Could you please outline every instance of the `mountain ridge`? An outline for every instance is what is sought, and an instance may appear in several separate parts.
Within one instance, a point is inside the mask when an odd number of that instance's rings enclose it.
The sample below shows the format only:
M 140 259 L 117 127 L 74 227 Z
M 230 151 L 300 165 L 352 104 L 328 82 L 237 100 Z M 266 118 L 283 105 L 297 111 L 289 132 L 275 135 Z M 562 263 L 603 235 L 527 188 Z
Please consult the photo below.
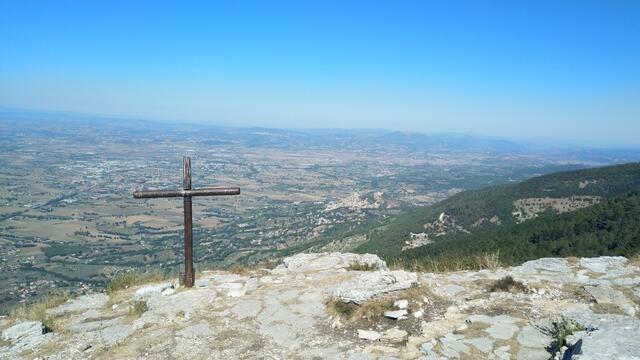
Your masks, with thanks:
M 409 258 L 414 259 L 435 255 L 429 251 L 437 246 L 440 254 L 445 251 L 447 241 L 457 241 L 455 245 L 474 242 L 478 236 L 485 240 L 494 232 L 517 231 L 528 227 L 527 223 L 542 218 L 535 223 L 540 226 L 554 221 L 560 217 L 567 223 L 574 216 L 586 217 L 581 222 L 589 222 L 610 211 L 607 207 L 621 206 L 630 212 L 625 215 L 625 211 L 619 211 L 616 216 L 627 219 L 625 224 L 615 224 L 635 233 L 639 220 L 635 220 L 637 189 L 640 189 L 640 163 L 625 164 L 555 173 L 533 178 L 514 184 L 509 184 L 462 192 L 431 206 L 423 207 L 395 217 L 382 226 L 369 231 L 366 241 L 356 247 L 354 251 L 375 253 L 388 258 Z M 500 251 L 500 247 L 486 248 L 481 251 Z M 602 202 L 595 213 L 588 209 Z M 605 255 L 579 252 L 572 255 Z M 420 238 L 421 243 L 411 245 L 414 238 Z M 542 256 L 556 256 L 562 254 L 542 253 Z M 529 260 L 535 257 L 516 257 L 522 260 Z M 516 258 L 510 257 L 507 262 L 512 263 Z M 450 255 L 459 255 L 454 250 Z M 633 238 L 634 245 L 639 241 Z M 609 216 L 609 221 L 616 221 Z M 407 257 L 403 253 L 412 254 Z M 617 201 L 611 200 L 620 197 Z

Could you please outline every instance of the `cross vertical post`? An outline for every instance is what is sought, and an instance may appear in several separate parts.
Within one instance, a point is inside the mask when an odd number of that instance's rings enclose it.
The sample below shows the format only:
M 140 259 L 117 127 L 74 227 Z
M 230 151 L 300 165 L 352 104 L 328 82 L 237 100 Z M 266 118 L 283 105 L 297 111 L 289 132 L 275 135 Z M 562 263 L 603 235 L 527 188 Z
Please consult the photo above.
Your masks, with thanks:
M 193 264 L 193 249 L 192 226 L 192 197 L 189 195 L 183 197 L 184 205 L 184 257 L 185 262 L 184 269 L 184 275 L 183 282 L 185 287 L 193 287 L 195 279 Z M 183 190 L 191 190 L 191 158 L 186 156 L 183 159 Z
M 183 159 L 183 185 L 181 190 L 153 190 L 135 191 L 132 196 L 137 199 L 158 198 L 182 197 L 184 206 L 184 271 L 181 275 L 182 284 L 186 287 L 193 287 L 195 280 L 195 271 L 193 265 L 192 205 L 192 197 L 197 196 L 217 196 L 240 195 L 240 189 L 239 187 L 215 188 L 211 187 L 199 189 L 192 189 L 191 182 L 191 158 L 186 155 Z

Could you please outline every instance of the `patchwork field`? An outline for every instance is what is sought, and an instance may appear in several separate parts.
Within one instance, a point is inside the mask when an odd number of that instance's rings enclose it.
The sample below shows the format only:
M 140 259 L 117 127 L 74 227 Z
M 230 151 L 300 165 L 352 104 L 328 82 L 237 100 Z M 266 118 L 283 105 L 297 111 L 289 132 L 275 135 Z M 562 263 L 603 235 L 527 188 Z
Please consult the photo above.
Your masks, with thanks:
M 142 122 L 74 120 L 17 120 L 0 118 L 0 256 L 0 279 L 7 289 L 0 296 L 0 303 L 5 307 L 54 290 L 81 292 L 87 287 L 101 287 L 115 272 L 136 269 L 178 272 L 182 261 L 182 201 L 178 199 L 135 200 L 132 191 L 143 189 L 178 189 L 181 183 L 181 163 L 183 154 L 192 157 L 193 186 L 239 186 L 242 190 L 240 197 L 194 198 L 194 250 L 198 268 L 229 266 L 235 263 L 257 263 L 305 250 L 337 249 L 348 250 L 361 242 L 361 236 L 393 215 L 415 207 L 432 204 L 463 190 L 519 180 L 543 173 L 595 164 L 590 158 L 577 154 L 552 155 L 494 150 L 490 141 L 482 146 L 451 150 L 446 139 L 438 142 L 425 142 L 425 147 L 405 146 L 406 136 L 395 139 L 393 134 L 377 131 L 321 133 L 257 129 L 226 129 L 192 126 L 176 129 L 170 125 Z

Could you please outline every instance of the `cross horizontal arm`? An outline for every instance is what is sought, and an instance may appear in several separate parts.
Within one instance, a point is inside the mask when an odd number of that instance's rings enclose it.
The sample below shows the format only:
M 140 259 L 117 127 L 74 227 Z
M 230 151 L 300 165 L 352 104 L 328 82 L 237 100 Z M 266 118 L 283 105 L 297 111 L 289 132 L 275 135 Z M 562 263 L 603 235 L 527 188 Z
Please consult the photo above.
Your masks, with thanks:
M 136 191 L 132 194 L 134 198 L 155 198 L 178 197 L 210 196 L 239 195 L 240 193 L 240 188 L 236 187 L 232 187 L 228 188 L 206 188 L 191 190 L 158 190 Z

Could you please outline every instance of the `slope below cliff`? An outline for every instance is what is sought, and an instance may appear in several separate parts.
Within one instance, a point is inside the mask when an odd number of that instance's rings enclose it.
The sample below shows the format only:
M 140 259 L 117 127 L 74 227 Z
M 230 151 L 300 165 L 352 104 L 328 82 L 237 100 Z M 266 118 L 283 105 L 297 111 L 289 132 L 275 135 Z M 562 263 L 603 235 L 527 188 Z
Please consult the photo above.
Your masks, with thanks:
M 615 255 L 632 256 L 638 253 L 640 246 L 638 235 L 640 227 L 640 163 L 611 166 L 556 173 L 532 178 L 519 183 L 509 184 L 462 192 L 432 206 L 423 207 L 398 215 L 377 228 L 363 230 L 364 239 L 351 249 L 356 252 L 379 254 L 387 260 L 408 262 L 420 261 L 430 258 L 456 258 L 499 252 L 501 261 L 513 265 L 541 257 L 592 256 Z

